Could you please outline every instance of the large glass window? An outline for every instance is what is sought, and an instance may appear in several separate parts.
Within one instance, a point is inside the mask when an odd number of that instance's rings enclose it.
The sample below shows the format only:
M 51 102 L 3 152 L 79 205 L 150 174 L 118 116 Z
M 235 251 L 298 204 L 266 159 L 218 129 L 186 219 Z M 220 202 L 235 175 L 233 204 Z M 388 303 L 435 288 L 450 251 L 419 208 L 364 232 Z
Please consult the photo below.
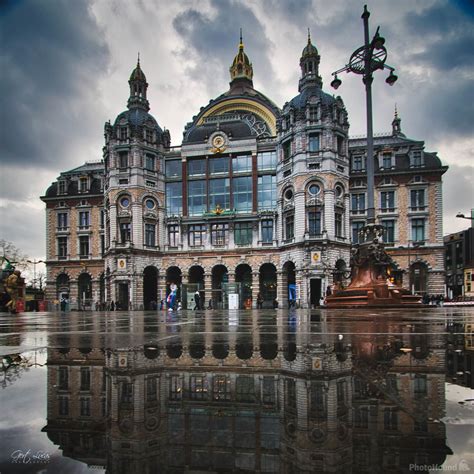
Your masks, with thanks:
M 166 174 L 166 178 L 181 178 L 182 176 L 182 164 L 181 160 L 173 160 L 169 161 L 166 161 L 166 166 L 165 170 Z
M 209 211 L 215 210 L 219 205 L 222 210 L 230 209 L 230 181 L 227 177 L 222 179 L 213 179 L 209 181 Z
M 262 152 L 258 153 L 257 158 L 257 166 L 259 171 L 266 170 L 275 170 L 277 165 L 277 158 L 276 153 L 275 151 L 272 151 L 268 152 Z
M 178 215 L 182 214 L 182 182 L 176 182 L 174 183 L 166 183 L 166 206 L 168 215 Z
M 258 177 L 258 210 L 270 210 L 276 208 L 277 198 L 276 176 L 270 175 L 266 175 Z
M 243 173 L 252 171 L 252 156 L 250 155 L 241 155 L 243 156 L 238 156 L 233 158 L 232 163 L 232 168 L 233 174 Z
M 190 378 L 190 400 L 206 400 L 207 398 L 208 389 L 207 378 L 201 375 L 192 375 Z
M 385 192 L 381 192 L 381 208 L 382 212 L 394 212 L 395 208 L 395 192 L 393 191 L 383 191 Z
M 189 181 L 188 186 L 188 214 L 191 216 L 196 215 L 200 215 L 206 212 L 207 206 L 206 181 L 202 180 L 197 181 Z
M 192 159 L 188 161 L 188 176 L 204 176 L 206 173 L 206 160 L 204 159 Z
M 285 239 L 288 240 L 293 239 L 294 235 L 294 215 L 290 214 L 292 215 L 287 215 L 285 218 Z
M 415 241 L 424 241 L 425 239 L 425 219 L 413 219 L 412 222 L 412 240 Z
M 361 214 L 365 212 L 365 193 L 357 193 L 351 195 L 351 209 L 354 215 L 355 214 Z
M 222 157 L 218 158 L 213 158 L 209 160 L 209 173 L 211 176 L 217 174 L 222 173 L 220 174 L 225 174 L 229 172 L 229 158 L 227 157 Z
M 223 246 L 228 244 L 228 223 L 221 223 L 219 224 L 211 224 L 211 244 L 215 246 Z
M 230 380 L 228 376 L 224 375 L 215 375 L 213 379 L 213 400 L 220 401 L 229 401 L 231 396 L 230 385 Z
M 61 259 L 66 259 L 67 257 L 67 237 L 58 237 L 57 241 L 58 247 L 58 258 Z
M 273 220 L 271 219 L 265 219 L 267 220 L 262 220 L 261 226 L 262 238 L 262 242 L 265 243 L 272 243 L 273 241 Z
M 145 226 L 145 245 L 147 246 L 154 247 L 156 244 L 156 225 L 151 223 L 146 223 Z
M 310 236 L 319 236 L 321 233 L 321 212 L 319 211 L 308 211 L 308 231 Z
M 309 146 L 308 145 L 309 152 L 316 152 L 320 150 L 320 134 L 316 134 L 312 133 L 314 134 L 310 134 L 308 138 L 308 142 Z
M 206 233 L 206 226 L 202 224 L 197 224 L 193 225 L 190 225 L 188 233 L 189 241 L 189 246 L 194 247 L 199 247 L 204 245 L 204 241 Z
M 179 226 L 175 224 L 168 226 L 168 243 L 170 247 L 177 247 L 179 243 Z
M 252 211 L 252 179 L 249 175 L 249 177 L 241 177 L 233 179 L 233 191 L 234 207 L 237 212 L 243 213 Z
M 155 156 L 151 154 L 146 154 L 145 157 L 145 169 L 151 171 L 155 171 L 156 161 Z
M 236 401 L 239 402 L 253 403 L 256 399 L 255 386 L 255 382 L 253 376 L 237 376 L 236 383 Z
M 383 239 L 385 243 L 394 243 L 395 239 L 395 221 L 393 220 L 385 220 L 381 222 L 381 224 L 384 228 L 384 230 Z
M 411 200 L 411 206 L 412 210 L 424 210 L 425 206 L 425 190 L 423 189 L 419 189 L 415 190 L 411 190 L 410 194 Z
M 234 233 L 234 239 L 236 245 L 250 245 L 252 242 L 252 235 L 253 231 L 251 222 L 239 222 L 235 224 Z
M 364 222 L 359 222 L 353 222 L 352 225 L 352 242 L 353 244 L 357 244 L 360 243 L 359 233 L 360 231 L 364 226 Z
M 121 243 L 124 243 L 131 240 L 131 223 L 129 222 L 124 222 L 120 223 L 120 239 Z

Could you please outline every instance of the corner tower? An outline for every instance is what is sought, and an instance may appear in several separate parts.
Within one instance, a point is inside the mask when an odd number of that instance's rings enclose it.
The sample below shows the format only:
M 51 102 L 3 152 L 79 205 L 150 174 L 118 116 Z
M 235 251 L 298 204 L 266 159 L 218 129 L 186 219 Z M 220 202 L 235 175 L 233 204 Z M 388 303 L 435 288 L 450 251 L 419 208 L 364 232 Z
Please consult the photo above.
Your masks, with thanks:
M 350 239 L 349 226 L 349 204 L 348 183 L 349 179 L 348 134 L 349 125 L 346 111 L 342 99 L 325 93 L 322 89 L 323 82 L 319 74 L 320 55 L 308 32 L 308 39 L 300 57 L 301 76 L 298 87 L 300 93 L 284 105 L 281 117 L 278 123 L 278 152 L 279 162 L 277 170 L 278 204 L 280 219 L 279 239 L 282 243 L 282 263 L 294 269 L 294 282 L 300 293 L 300 299 L 317 306 L 328 285 L 333 283 L 334 268 L 349 268 Z
M 160 127 L 154 117 L 148 113 L 150 108 L 147 96 L 148 84 L 139 59 L 129 78 L 130 93 L 126 110 L 118 115 L 113 124 L 109 121 L 105 125 L 104 163 L 105 167 L 105 211 L 106 245 L 105 260 L 108 301 L 112 300 L 125 309 L 130 306 L 137 310 L 144 301 L 143 279 L 136 276 L 142 275 L 146 267 L 152 267 L 157 274 L 156 257 L 162 245 L 163 231 L 160 225 L 164 218 L 164 204 L 163 155 L 170 145 L 170 136 L 168 131 Z M 157 301 L 156 286 L 152 290 L 147 302 Z

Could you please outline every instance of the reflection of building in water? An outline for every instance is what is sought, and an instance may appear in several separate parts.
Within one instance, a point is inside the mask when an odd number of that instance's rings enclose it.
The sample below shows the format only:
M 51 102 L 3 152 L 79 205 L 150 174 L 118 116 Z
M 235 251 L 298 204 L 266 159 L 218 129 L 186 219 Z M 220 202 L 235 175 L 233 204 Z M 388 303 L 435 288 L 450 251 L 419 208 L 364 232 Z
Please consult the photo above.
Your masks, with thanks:
M 239 315 L 239 319 L 225 318 L 224 322 L 207 313 L 203 318 L 190 320 L 187 325 L 172 321 L 143 320 L 116 340 L 111 339 L 105 362 L 108 374 L 106 395 L 107 429 L 100 414 L 93 418 L 100 420 L 98 431 L 107 438 L 107 468 L 110 473 L 207 471 L 220 472 L 372 472 L 375 465 L 388 472 L 403 472 L 411 464 L 442 464 L 447 452 L 444 425 L 437 421 L 444 416 L 444 349 L 441 328 L 434 325 L 419 327 L 384 323 L 379 327 L 370 322 L 355 335 L 348 321 L 344 329 L 327 322 L 310 322 L 306 315 L 298 314 L 298 320 L 281 313 L 252 320 L 249 315 Z M 56 406 L 58 371 L 62 365 L 76 370 L 80 352 L 71 349 L 67 355 L 52 350 L 49 371 L 48 433 L 55 442 L 64 446 L 57 433 L 93 437 L 92 425 L 81 425 L 83 419 L 77 410 L 69 417 L 67 427 Z M 81 452 L 77 441 L 72 457 L 100 464 L 99 451 Z M 103 354 L 95 349 L 88 354 L 97 354 L 97 378 L 104 359 Z M 91 393 L 99 406 L 105 393 L 100 390 Z M 81 390 L 70 388 L 69 397 L 81 399 Z M 97 379 L 94 387 L 102 387 Z M 110 324 L 118 328 L 115 319 Z
M 471 323 L 451 322 L 447 324 L 448 336 L 448 343 L 446 347 L 446 374 L 450 382 L 472 388 L 474 388 L 474 381 L 472 373 L 474 366 L 474 338 L 473 331 L 474 325 Z
M 104 345 L 98 335 L 101 322 L 97 320 L 86 320 L 76 313 L 71 313 L 68 320 L 58 320 L 58 334 L 51 336 L 48 346 L 48 383 L 47 424 L 43 429 L 48 435 L 49 439 L 63 451 L 63 455 L 91 465 L 105 465 L 105 434 L 106 384 L 104 351 L 100 348 Z M 62 329 L 68 333 L 60 333 Z

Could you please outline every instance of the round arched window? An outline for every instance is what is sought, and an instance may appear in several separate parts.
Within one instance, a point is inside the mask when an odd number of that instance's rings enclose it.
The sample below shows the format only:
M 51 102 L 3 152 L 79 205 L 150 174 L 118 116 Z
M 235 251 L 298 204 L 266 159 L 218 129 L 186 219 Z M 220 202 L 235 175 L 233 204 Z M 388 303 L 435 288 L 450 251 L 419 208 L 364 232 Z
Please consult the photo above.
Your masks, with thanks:
M 342 197 L 344 191 L 341 185 L 336 185 L 335 190 L 336 197 L 340 198 L 341 197 Z
M 130 202 L 128 197 L 123 197 L 120 201 L 120 205 L 125 208 L 129 206 Z
M 311 195 L 315 196 L 319 194 L 321 190 L 320 186 L 318 184 L 314 184 L 314 183 L 309 186 L 308 190 Z
M 287 189 L 284 194 L 284 196 L 287 201 L 291 201 L 293 198 L 293 193 L 292 189 Z
M 147 199 L 145 203 L 146 207 L 149 209 L 154 209 L 155 207 L 155 201 L 151 199 Z

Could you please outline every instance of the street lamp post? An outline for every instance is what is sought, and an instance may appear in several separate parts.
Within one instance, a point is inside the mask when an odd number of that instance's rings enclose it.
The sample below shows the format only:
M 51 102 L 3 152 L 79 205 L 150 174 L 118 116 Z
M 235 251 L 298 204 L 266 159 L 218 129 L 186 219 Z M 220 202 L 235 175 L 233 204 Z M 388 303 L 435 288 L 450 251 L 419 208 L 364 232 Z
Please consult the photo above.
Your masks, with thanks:
M 372 93 L 373 71 L 387 69 L 391 72 L 385 81 L 391 86 L 395 83 L 398 78 L 394 73 L 394 68 L 386 64 L 387 52 L 386 48 L 384 47 L 385 39 L 379 35 L 379 26 L 371 41 L 369 41 L 369 26 L 368 21 L 370 14 L 365 4 L 362 16 L 364 27 L 364 45 L 353 52 L 347 65 L 333 73 L 334 78 L 330 85 L 336 90 L 342 82 L 337 75 L 342 72 L 351 72 L 363 76 L 363 81 L 365 85 L 366 97 L 367 137 L 367 161 L 366 165 L 367 175 L 367 194 L 368 198 L 367 215 L 367 225 L 373 227 L 375 222 L 374 186 L 373 131 L 372 104 Z M 370 238 L 373 236 L 373 232 L 371 232 Z
M 327 306 L 335 308 L 369 306 L 397 307 L 401 305 L 419 305 L 419 298 L 411 295 L 409 291 L 395 285 L 389 281 L 389 267 L 394 263 L 385 251 L 382 239 L 384 227 L 376 224 L 375 213 L 374 180 L 374 155 L 373 132 L 372 103 L 372 90 L 373 72 L 386 69 L 390 71 L 389 75 L 386 79 L 386 83 L 391 86 L 395 83 L 398 78 L 394 73 L 394 68 L 386 64 L 387 51 L 384 46 L 385 40 L 379 33 L 379 27 L 371 40 L 369 38 L 369 18 L 370 14 L 365 4 L 362 16 L 364 27 L 364 45 L 355 50 L 350 57 L 348 64 L 331 75 L 335 76 L 330 85 L 336 89 L 343 83 L 338 76 L 341 72 L 351 72 L 361 76 L 365 86 L 366 96 L 367 140 L 367 223 L 359 233 L 359 244 L 355 245 L 351 252 L 351 282 L 347 288 L 337 290 L 327 298 Z
M 44 261 L 43 260 L 39 260 L 33 259 L 35 260 L 27 260 L 28 263 L 32 263 L 34 268 L 33 269 L 34 273 L 33 278 L 33 288 L 36 289 L 36 265 L 40 263 L 44 263 Z

